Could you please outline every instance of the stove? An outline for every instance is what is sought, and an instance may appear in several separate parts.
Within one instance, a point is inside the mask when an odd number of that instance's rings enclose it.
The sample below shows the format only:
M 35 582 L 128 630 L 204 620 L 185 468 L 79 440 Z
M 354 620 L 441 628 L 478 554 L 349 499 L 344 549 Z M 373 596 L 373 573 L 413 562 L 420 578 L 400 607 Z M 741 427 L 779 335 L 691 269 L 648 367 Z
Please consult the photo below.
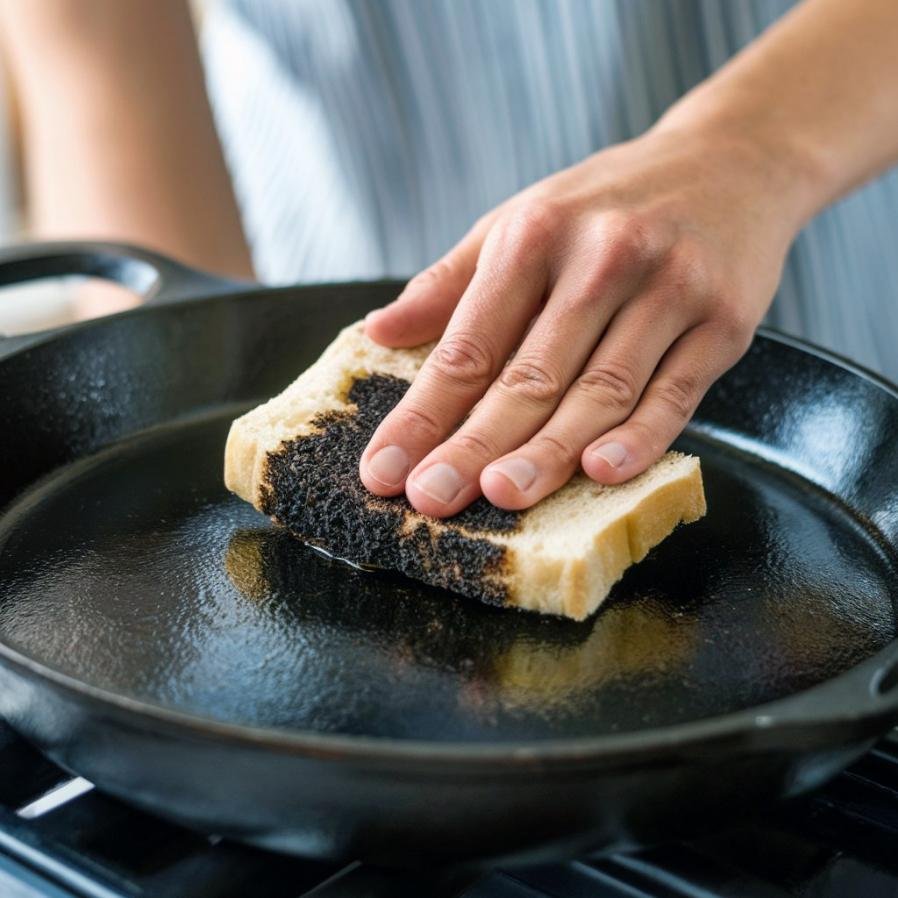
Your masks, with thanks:
M 286 857 L 197 834 L 99 794 L 90 784 L 57 768 L 0 722 L 0 898 L 239 898 L 485 898 L 861 898 L 898 898 L 898 739 L 892 736 L 822 791 L 697 840 L 676 843 L 631 855 L 585 859 L 523 870 L 497 870 L 477 875 L 452 870 L 407 872 L 386 870 L 357 863 L 338 865 Z

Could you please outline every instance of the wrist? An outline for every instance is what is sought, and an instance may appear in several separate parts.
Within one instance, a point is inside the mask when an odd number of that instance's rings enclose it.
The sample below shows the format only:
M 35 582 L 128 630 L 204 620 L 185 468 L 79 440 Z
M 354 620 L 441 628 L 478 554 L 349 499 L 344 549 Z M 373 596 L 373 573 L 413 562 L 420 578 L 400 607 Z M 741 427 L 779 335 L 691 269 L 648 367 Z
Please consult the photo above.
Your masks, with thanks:
M 757 190 L 774 200 L 779 211 L 797 232 L 833 198 L 833 181 L 825 155 L 773 114 L 752 108 L 751 104 L 739 104 L 732 98 L 726 103 L 707 95 L 699 88 L 669 109 L 648 133 L 675 135 L 696 142 L 703 153 L 724 154 L 734 164 L 753 174 Z

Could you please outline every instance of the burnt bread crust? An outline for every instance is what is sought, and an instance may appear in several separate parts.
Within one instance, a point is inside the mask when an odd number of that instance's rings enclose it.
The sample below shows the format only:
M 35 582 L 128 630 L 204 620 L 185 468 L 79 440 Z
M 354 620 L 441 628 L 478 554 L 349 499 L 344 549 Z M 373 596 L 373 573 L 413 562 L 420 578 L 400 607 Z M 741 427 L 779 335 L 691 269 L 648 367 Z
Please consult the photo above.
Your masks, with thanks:
M 499 509 L 481 498 L 452 519 L 438 521 L 415 512 L 405 496 L 382 498 L 369 493 L 358 478 L 358 460 L 378 425 L 406 393 L 411 382 L 389 375 L 374 374 L 353 379 L 345 397 L 346 409 L 321 413 L 312 420 L 312 432 L 283 443 L 277 450 L 268 453 L 260 493 L 262 511 L 304 541 L 319 544 L 338 557 L 360 563 L 400 571 L 428 583 L 495 604 L 505 604 L 509 592 L 502 573 L 507 573 L 506 547 L 484 537 L 519 530 L 521 513 Z
M 357 462 L 377 425 L 413 382 L 431 347 L 394 350 L 366 339 L 361 322 L 344 329 L 318 360 L 280 394 L 234 421 L 225 447 L 225 481 L 228 488 L 304 540 L 351 561 L 394 569 L 423 581 L 496 604 L 581 620 L 593 613 L 625 570 L 671 533 L 679 523 L 696 520 L 706 512 L 699 460 L 670 451 L 646 472 L 621 485 L 606 488 L 579 472 L 564 486 L 529 509 L 519 512 L 502 511 L 481 499 L 453 519 L 439 520 L 420 515 L 403 497 L 381 498 L 367 493 L 358 477 Z

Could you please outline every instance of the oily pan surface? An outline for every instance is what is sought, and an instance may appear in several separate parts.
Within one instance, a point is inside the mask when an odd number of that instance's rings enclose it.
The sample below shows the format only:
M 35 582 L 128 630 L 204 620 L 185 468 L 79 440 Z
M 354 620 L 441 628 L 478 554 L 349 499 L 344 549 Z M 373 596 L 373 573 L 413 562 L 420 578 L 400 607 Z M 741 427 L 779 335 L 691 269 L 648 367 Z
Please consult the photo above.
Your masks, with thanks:
M 220 468 L 221 448 L 235 409 L 225 408 L 192 421 L 154 431 L 65 469 L 32 489 L 0 520 L 0 639 L 45 664 L 108 690 L 219 720 L 299 730 L 443 741 L 500 742 L 629 731 L 706 717 L 782 697 L 829 678 L 875 652 L 895 636 L 891 564 L 874 541 L 843 509 L 803 483 L 694 435 L 678 447 L 701 455 L 709 510 L 704 520 L 680 529 L 627 574 L 600 612 L 582 624 L 497 609 L 388 573 L 367 573 L 330 560 L 299 543 L 223 489 Z

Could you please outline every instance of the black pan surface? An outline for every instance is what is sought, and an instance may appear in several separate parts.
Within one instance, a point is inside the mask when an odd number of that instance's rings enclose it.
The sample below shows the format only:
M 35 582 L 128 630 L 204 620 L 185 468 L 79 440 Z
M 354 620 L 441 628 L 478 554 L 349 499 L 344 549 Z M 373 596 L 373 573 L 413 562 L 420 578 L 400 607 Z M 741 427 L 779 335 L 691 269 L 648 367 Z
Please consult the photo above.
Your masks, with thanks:
M 427 863 L 492 858 L 532 861 L 595 850 L 615 850 L 683 834 L 813 788 L 845 766 L 897 721 L 898 390 L 815 348 L 766 333 L 709 392 L 679 447 L 701 455 L 709 512 L 704 520 L 680 529 L 626 575 L 599 614 L 580 624 L 491 608 L 390 574 L 355 570 L 321 556 L 287 536 L 222 488 L 222 453 L 229 420 L 279 390 L 317 357 L 339 329 L 397 295 L 398 283 L 332 285 L 268 290 L 219 282 L 134 247 L 66 245 L 0 252 L 0 283 L 74 271 L 111 277 L 144 290 L 167 279 L 155 306 L 51 334 L 0 343 L 0 713 L 57 761 L 105 791 L 194 827 L 286 851 L 324 857 Z
M 358 571 L 303 546 L 222 488 L 221 456 L 229 422 L 242 409 L 230 407 L 139 436 L 59 471 L 23 496 L 4 516 L 0 538 L 0 638 L 29 657 L 96 687 L 156 704 L 238 724 L 401 739 L 492 742 L 598 735 L 680 723 L 737 710 L 795 693 L 840 673 L 886 645 L 895 636 L 894 563 L 845 507 L 795 479 L 697 434 L 684 440 L 683 447 L 702 456 L 709 511 L 705 520 L 679 530 L 625 577 L 600 613 L 583 624 L 500 610 L 395 575 Z

